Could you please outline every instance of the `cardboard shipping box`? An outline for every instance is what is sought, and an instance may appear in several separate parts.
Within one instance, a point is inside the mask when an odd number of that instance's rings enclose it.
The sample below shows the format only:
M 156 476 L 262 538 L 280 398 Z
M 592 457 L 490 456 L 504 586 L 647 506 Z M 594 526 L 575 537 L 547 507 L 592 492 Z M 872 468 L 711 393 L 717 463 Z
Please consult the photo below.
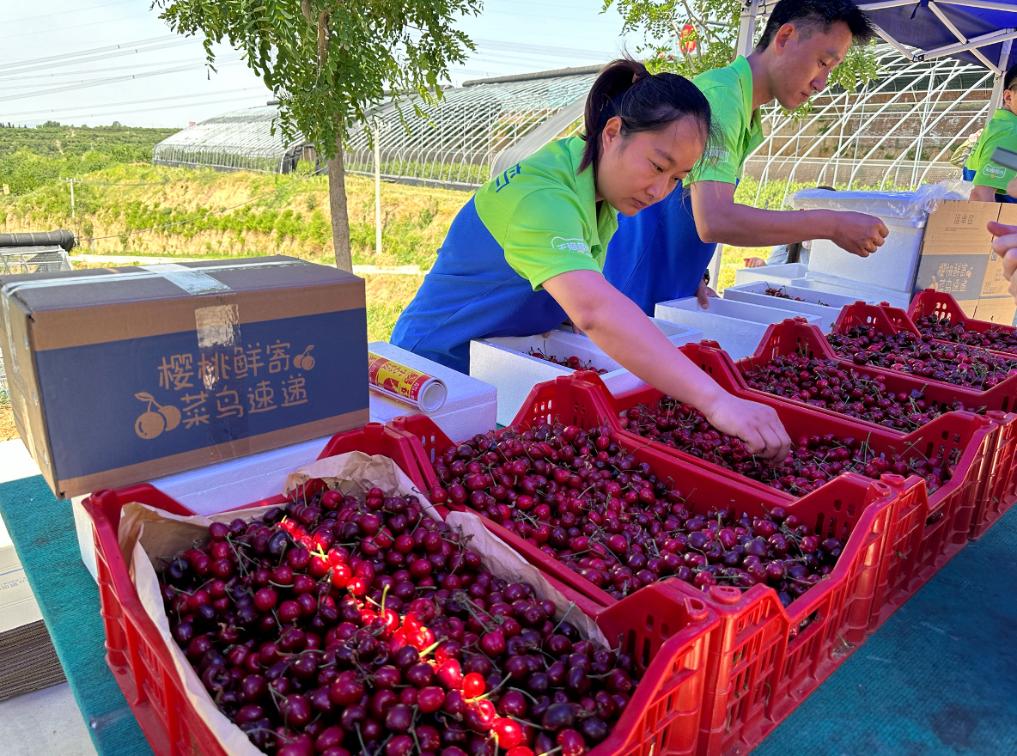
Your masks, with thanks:
M 57 496 L 66 497 L 149 479 L 338 432 L 368 421 L 366 318 L 364 281 L 348 273 L 284 256 L 2 277 L 2 342 L 12 404 L 19 433 Z
M 1017 304 L 1008 291 L 1008 281 L 1004 278 L 1001 258 L 993 253 L 991 247 L 992 237 L 987 228 L 987 222 L 992 221 L 1017 225 L 1017 205 L 983 202 L 947 201 L 940 204 L 928 218 L 914 291 L 930 288 L 951 293 L 969 317 L 1005 325 L 1014 323 Z

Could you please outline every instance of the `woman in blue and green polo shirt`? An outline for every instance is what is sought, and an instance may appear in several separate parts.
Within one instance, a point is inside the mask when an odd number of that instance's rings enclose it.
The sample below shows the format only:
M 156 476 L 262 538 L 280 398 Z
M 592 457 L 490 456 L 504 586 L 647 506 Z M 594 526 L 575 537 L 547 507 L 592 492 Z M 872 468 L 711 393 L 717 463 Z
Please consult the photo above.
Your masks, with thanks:
M 469 341 L 486 337 L 531 335 L 549 330 L 569 319 L 615 360 L 658 389 L 701 410 L 716 428 L 741 437 L 755 453 L 783 458 L 791 442 L 772 408 L 732 397 L 670 344 L 635 304 L 607 282 L 602 273 L 607 244 L 617 227 L 617 213 L 630 216 L 666 197 L 703 154 L 710 129 L 710 108 L 704 96 L 686 79 L 672 74 L 650 75 L 640 63 L 620 59 L 604 68 L 586 100 L 585 135 L 553 142 L 484 185 L 456 216 L 431 271 L 395 326 L 391 343 L 461 371 L 469 370 Z
M 965 163 L 963 174 L 964 179 L 976 185 L 969 198 L 974 201 L 1017 202 L 1007 192 L 1007 184 L 1017 176 L 1017 172 L 992 162 L 993 153 L 997 146 L 1017 153 L 1017 63 L 1007 71 L 1004 80 L 1003 103 L 983 131 L 975 147 Z

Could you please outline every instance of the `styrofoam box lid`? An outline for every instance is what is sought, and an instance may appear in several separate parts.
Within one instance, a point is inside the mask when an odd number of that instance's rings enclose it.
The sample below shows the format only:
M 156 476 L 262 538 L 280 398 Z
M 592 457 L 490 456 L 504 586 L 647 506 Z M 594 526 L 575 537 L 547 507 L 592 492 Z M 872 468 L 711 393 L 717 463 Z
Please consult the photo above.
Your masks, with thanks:
M 496 390 L 494 386 L 386 342 L 379 341 L 368 344 L 368 350 L 444 381 L 448 391 L 445 403 L 433 416 L 456 411 L 473 405 L 496 400 Z M 373 420 L 377 398 L 379 408 L 384 404 L 401 405 L 404 409 L 400 414 L 425 414 L 412 405 L 371 392 L 371 416 Z
M 817 322 L 817 316 L 784 309 L 716 298 L 710 298 L 708 310 L 701 308 L 695 296 L 656 304 L 656 317 L 679 317 L 688 316 L 690 321 L 702 326 L 706 338 L 711 339 L 709 322 L 715 319 L 718 323 L 735 321 L 748 322 L 767 325 L 781 322 L 789 318 L 803 317 L 810 322 Z
M 794 309 L 798 306 L 805 304 L 838 309 L 858 301 L 858 297 L 821 291 L 817 289 L 802 287 L 777 281 L 755 281 L 731 286 L 724 290 L 724 297 L 728 298 L 728 293 L 744 292 L 766 296 L 765 290 L 769 288 L 783 289 L 789 296 L 803 298 L 804 302 L 775 298 L 779 307 L 786 306 L 790 309 Z

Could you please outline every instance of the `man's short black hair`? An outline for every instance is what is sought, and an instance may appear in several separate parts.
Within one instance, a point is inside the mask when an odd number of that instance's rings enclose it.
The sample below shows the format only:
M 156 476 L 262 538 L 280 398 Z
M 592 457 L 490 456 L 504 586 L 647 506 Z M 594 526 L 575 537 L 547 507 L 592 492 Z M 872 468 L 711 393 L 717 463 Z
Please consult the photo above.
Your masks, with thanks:
M 874 36 L 875 31 L 870 20 L 852 0 L 781 0 L 775 6 L 757 46 L 758 50 L 764 50 L 769 46 L 780 27 L 787 23 L 796 22 L 800 25 L 815 25 L 826 31 L 835 23 L 842 22 L 847 25 L 855 41 L 866 42 Z
M 1017 64 L 1013 64 L 1006 72 L 1004 80 L 1004 89 L 1007 90 L 1017 87 Z

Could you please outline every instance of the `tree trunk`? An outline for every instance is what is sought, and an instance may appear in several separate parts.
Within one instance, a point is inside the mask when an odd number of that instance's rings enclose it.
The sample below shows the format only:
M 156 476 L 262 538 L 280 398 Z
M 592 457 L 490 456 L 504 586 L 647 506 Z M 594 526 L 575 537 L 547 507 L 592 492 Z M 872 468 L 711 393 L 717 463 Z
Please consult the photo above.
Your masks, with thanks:
M 350 233 L 345 184 L 345 176 L 342 140 L 338 139 L 336 157 L 328 161 L 329 204 L 332 222 L 333 240 L 337 268 L 348 271 L 352 271 L 352 260 L 350 242 Z

